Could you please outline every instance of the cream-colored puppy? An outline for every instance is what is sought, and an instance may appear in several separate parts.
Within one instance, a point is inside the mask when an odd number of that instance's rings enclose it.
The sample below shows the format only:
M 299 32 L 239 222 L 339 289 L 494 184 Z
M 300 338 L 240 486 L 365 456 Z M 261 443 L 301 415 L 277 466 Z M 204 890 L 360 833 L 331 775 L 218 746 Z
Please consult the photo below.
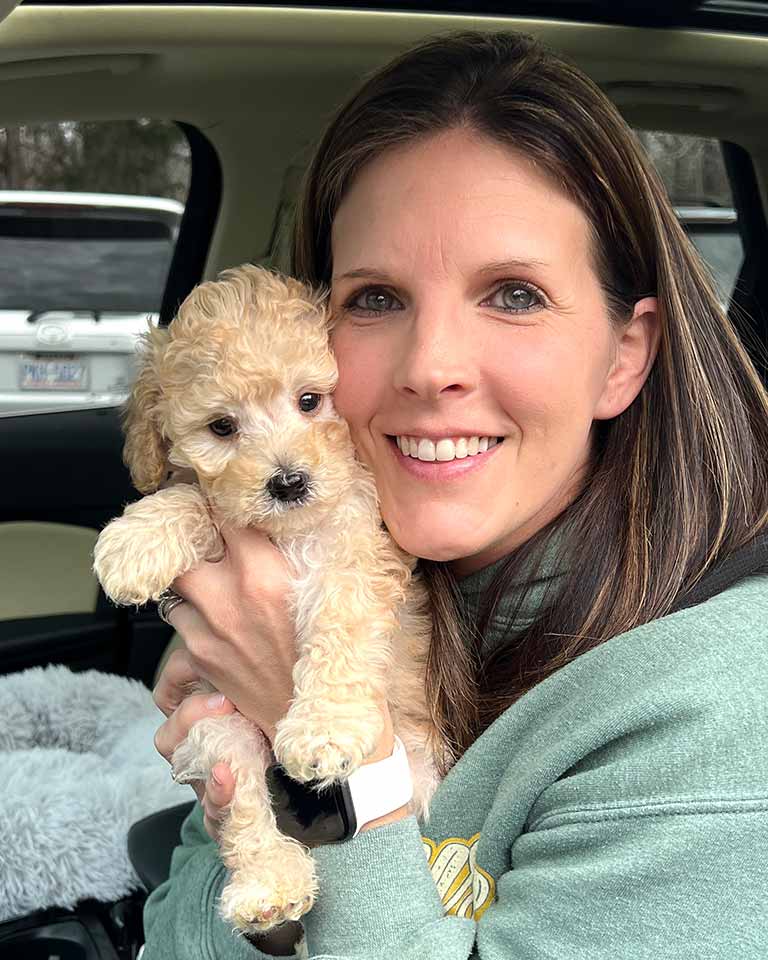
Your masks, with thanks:
M 423 685 L 430 626 L 422 587 L 411 575 L 415 561 L 401 553 L 382 528 L 373 477 L 356 458 L 346 423 L 335 413 L 331 396 L 338 372 L 328 344 L 328 320 L 322 300 L 299 282 L 246 264 L 194 289 L 168 329 L 150 329 L 143 361 L 126 413 L 125 458 L 137 489 L 151 495 L 131 505 L 99 535 L 94 568 L 107 595 L 121 605 L 157 600 L 178 576 L 222 550 L 219 525 L 254 526 L 266 532 L 287 559 L 292 574 L 290 600 L 295 619 L 298 650 L 292 706 L 278 727 L 273 753 L 297 780 L 333 782 L 350 774 L 373 751 L 382 733 L 378 699 L 386 697 L 413 770 L 416 808 L 424 814 L 437 780 Z M 311 907 L 316 891 L 312 857 L 302 845 L 278 832 L 267 789 L 264 771 L 273 760 L 266 740 L 244 717 L 233 715 L 199 721 L 172 757 L 177 780 L 205 779 L 215 762 L 228 761 L 236 778 L 236 792 L 221 832 L 221 853 L 231 875 L 220 902 L 223 917 L 245 932 L 267 929 L 287 919 L 297 919 Z M 198 483 L 181 483 L 161 488 L 173 467 L 194 471 Z

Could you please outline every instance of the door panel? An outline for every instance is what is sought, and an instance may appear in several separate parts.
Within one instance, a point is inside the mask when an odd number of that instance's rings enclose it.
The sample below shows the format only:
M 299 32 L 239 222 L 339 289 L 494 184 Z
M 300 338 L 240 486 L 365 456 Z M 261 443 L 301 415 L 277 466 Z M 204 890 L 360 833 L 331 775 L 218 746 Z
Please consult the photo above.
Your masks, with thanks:
M 122 461 L 122 438 L 119 407 L 0 417 L 0 580 L 4 585 L 0 614 L 0 674 L 55 662 L 79 669 L 96 668 L 130 675 L 151 683 L 154 668 L 172 632 L 151 610 L 118 610 L 106 600 L 90 570 L 90 553 L 98 531 L 138 496 Z M 20 544 L 17 537 L 23 529 L 30 533 L 25 543 Z

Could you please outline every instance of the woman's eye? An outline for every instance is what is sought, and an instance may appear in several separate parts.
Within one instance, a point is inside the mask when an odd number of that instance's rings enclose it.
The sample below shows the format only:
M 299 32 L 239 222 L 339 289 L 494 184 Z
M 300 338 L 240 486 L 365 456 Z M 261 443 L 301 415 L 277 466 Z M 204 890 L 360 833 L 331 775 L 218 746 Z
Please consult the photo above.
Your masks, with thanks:
M 400 308 L 401 304 L 393 294 L 383 288 L 367 288 L 355 294 L 346 304 L 346 308 L 370 314 L 388 312 Z
M 301 412 L 306 413 L 315 412 L 319 407 L 322 401 L 322 395 L 318 393 L 306 392 L 299 397 L 298 406 Z
M 509 312 L 527 312 L 542 307 L 544 303 L 543 297 L 535 288 L 519 282 L 512 282 L 503 285 L 497 289 L 493 295 L 483 303 L 486 305 Z
M 220 437 L 228 437 L 236 433 L 237 429 L 235 421 L 231 418 L 227 417 L 222 417 L 208 424 L 210 431 Z

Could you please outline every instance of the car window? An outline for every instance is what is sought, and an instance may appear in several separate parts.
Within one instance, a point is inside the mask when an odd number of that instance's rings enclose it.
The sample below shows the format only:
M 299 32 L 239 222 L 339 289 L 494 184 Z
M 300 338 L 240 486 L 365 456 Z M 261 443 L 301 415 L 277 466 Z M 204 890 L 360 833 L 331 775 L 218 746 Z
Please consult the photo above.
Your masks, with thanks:
M 658 131 L 638 130 L 638 135 L 664 182 L 681 223 L 712 272 L 723 305 L 727 307 L 732 297 L 744 259 L 744 249 L 731 185 L 724 157 L 722 143 L 715 139 Z
M 106 123 L 52 123 L 0 128 L 0 332 L 0 415 L 120 404 L 125 400 L 134 375 L 137 339 L 149 323 L 157 321 L 190 180 L 190 151 L 182 131 L 170 122 L 138 120 Z
M 0 310 L 31 310 L 37 313 L 51 309 L 134 312 L 158 312 L 172 253 L 181 205 L 174 204 L 164 220 L 165 211 L 150 208 L 134 210 L 116 207 L 96 208 L 85 198 L 77 207 L 67 195 L 36 194 L 36 203 L 12 192 L 0 193 L 0 260 L 3 264 L 4 278 L 0 287 Z

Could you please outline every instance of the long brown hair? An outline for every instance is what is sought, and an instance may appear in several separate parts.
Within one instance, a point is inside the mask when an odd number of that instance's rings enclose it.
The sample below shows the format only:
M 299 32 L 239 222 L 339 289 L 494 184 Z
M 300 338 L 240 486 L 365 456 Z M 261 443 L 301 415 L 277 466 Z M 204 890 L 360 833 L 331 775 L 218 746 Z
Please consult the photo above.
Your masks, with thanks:
M 720 305 L 709 274 L 679 224 L 664 189 L 635 136 L 600 89 L 580 71 L 527 36 L 504 33 L 465 33 L 438 37 L 413 48 L 377 72 L 338 113 L 323 136 L 307 174 L 294 235 L 293 270 L 309 283 L 328 284 L 331 276 L 331 227 L 341 200 L 364 165 L 392 147 L 460 125 L 522 153 L 581 207 L 591 227 L 594 263 L 614 324 L 626 323 L 637 298 L 653 293 L 658 297 L 662 336 L 656 362 L 636 400 L 617 418 L 595 424 L 591 473 L 579 496 L 554 521 L 505 558 L 484 597 L 470 640 L 462 623 L 455 582 L 444 564 L 420 563 L 433 600 L 434 637 L 426 683 L 435 723 L 449 745 L 445 759 L 447 766 L 507 707 L 555 670 L 602 641 L 664 615 L 713 566 L 768 525 L 768 396 L 735 330 Z M 515 582 L 515 602 L 521 609 L 535 583 L 527 579 L 557 530 L 558 553 L 552 563 L 565 571 L 522 636 L 510 634 L 483 660 L 480 639 L 492 622 L 498 603 Z

